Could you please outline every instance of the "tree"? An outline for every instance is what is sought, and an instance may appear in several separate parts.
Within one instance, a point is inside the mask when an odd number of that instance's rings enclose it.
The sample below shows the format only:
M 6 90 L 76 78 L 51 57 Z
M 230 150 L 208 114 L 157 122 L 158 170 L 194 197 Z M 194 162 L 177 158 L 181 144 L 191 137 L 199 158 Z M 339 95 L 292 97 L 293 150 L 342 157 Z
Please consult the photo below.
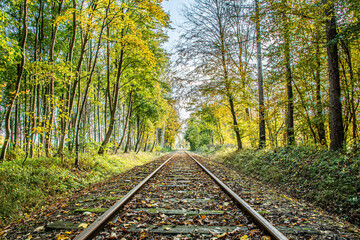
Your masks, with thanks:
M 337 38 L 336 21 L 334 5 L 331 1 L 330 3 L 326 0 L 322 1 L 325 9 L 326 25 L 327 51 L 328 63 L 329 85 L 330 109 L 330 140 L 331 138 L 330 148 L 333 150 L 340 150 L 343 148 L 344 140 L 344 132 L 342 114 L 342 106 L 340 98 L 341 96 L 341 91 L 339 69 L 338 50 L 336 36 Z
M 244 10 L 241 4 L 237 2 L 231 3 L 223 1 L 213 0 L 197 0 L 192 7 L 186 9 L 184 15 L 187 20 L 181 37 L 182 41 L 179 46 L 178 54 L 179 58 L 178 63 L 190 62 L 195 68 L 191 69 L 188 73 L 187 79 L 191 78 L 195 85 L 193 93 L 200 90 L 202 94 L 212 97 L 216 96 L 218 100 L 226 103 L 232 117 L 232 123 L 237 143 L 238 151 L 243 147 L 241 132 L 242 132 L 239 122 L 236 104 L 238 97 L 244 104 L 248 98 L 246 90 L 250 73 L 248 61 L 251 56 L 249 41 L 250 36 L 248 27 L 244 26 L 241 16 Z M 201 85 L 195 82 L 201 80 Z
M 100 146 L 100 153 L 105 151 L 108 144 L 118 142 L 126 130 L 124 118 L 132 107 L 123 106 L 132 86 L 144 85 L 145 78 L 147 88 L 153 88 L 151 94 L 139 91 L 149 102 L 158 101 L 163 103 L 171 99 L 167 94 L 170 90 L 160 75 L 165 73 L 168 60 L 161 44 L 166 40 L 165 30 L 168 26 L 169 19 L 161 6 L 161 1 L 125 1 L 103 0 L 66 1 L 62 0 L 29 2 L 23 1 L 21 3 L 8 0 L 0 3 L 0 18 L 3 22 L 0 27 L 0 130 L 6 132 L 5 149 L 17 150 L 21 147 L 25 152 L 24 164 L 28 157 L 57 155 L 62 157 L 66 154 L 75 150 L 76 156 L 74 165 L 79 168 L 81 152 L 89 151 L 88 145 Z M 137 111 L 138 123 L 137 127 L 132 126 L 129 141 L 138 152 L 144 141 L 151 141 L 154 128 L 158 121 L 155 116 L 146 118 L 141 111 Z M 3 160 L 7 151 L 2 151 Z M 164 121 L 174 122 L 167 117 Z
M 19 44 L 21 51 L 21 57 L 20 62 L 17 67 L 17 78 L 9 104 L 5 118 L 5 128 L 6 132 L 4 142 L 1 153 L 0 158 L 1 162 L 5 160 L 7 150 L 9 143 L 11 130 L 10 129 L 10 123 L 12 111 L 20 90 L 22 78 L 24 70 L 25 64 L 25 50 L 28 31 L 27 28 L 27 19 L 28 1 L 24 0 L 22 10 L 23 8 L 22 16 L 23 14 L 22 26 L 22 30 L 21 41 L 20 39 Z
M 258 79 L 258 83 L 259 105 L 259 148 L 262 148 L 266 146 L 266 138 L 265 117 L 264 94 L 263 83 L 263 74 L 262 63 L 261 42 L 261 36 L 260 19 L 260 15 L 259 4 L 258 0 L 255 0 L 255 18 L 256 38 L 257 60 Z

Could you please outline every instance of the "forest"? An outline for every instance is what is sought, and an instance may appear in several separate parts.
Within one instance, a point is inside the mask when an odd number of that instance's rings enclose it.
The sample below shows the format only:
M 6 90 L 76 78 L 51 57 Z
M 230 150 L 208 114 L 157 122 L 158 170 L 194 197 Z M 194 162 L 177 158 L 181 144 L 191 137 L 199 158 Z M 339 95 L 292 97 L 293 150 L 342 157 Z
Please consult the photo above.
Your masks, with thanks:
M 26 158 L 36 156 L 61 156 L 66 151 L 76 154 L 75 167 L 79 164 L 79 152 L 95 148 L 100 155 L 106 151 L 152 150 L 154 146 L 169 147 L 174 145 L 175 137 L 180 130 L 179 105 L 184 103 L 192 115 L 187 121 L 186 139 L 194 150 L 203 145 L 211 144 L 215 145 L 232 144 L 240 148 L 273 147 L 300 144 L 324 145 L 336 150 L 357 146 L 359 134 L 357 125 L 359 98 L 359 4 L 356 0 L 338 1 L 237 1 L 197 0 L 183 10 L 184 21 L 180 27 L 181 34 L 176 47 L 174 64 L 169 61 L 169 53 L 164 50 L 163 44 L 167 39 L 166 31 L 170 26 L 169 15 L 162 9 L 161 1 L 68 1 L 64 0 L 42 1 L 5 1 L 1 3 L 1 32 L 0 125 L 2 136 L 1 160 L 21 154 Z
M 359 110 L 359 60 L 360 2 L 355 0 L 335 1 L 294 1 L 290 0 L 238 1 L 197 0 L 184 10 L 185 21 L 182 27 L 182 34 L 177 49 L 178 58 L 177 63 L 178 69 L 175 73 L 176 79 L 182 90 L 182 96 L 192 114 L 189 120 L 185 138 L 194 150 L 207 145 L 232 144 L 239 149 L 303 145 L 324 146 L 336 151 L 346 148 L 358 148 L 359 131 L 358 126 Z M 190 61 L 191 67 L 186 68 Z
M 360 199 L 359 162 L 360 134 L 358 125 L 360 97 L 360 0 L 190 0 L 181 8 L 182 20 L 175 28 L 180 34 L 172 51 L 165 48 L 172 28 L 171 16 L 163 7 L 163 0 L 5 0 L 0 3 L 0 226 L 40 208 L 49 196 L 64 195 L 151 161 L 152 157 L 180 146 L 206 154 L 224 154 L 219 159 L 225 165 L 246 175 L 279 187 L 293 196 L 306 199 L 356 224 L 360 223 Z M 191 115 L 188 119 L 183 119 L 184 108 Z
M 166 30 L 169 26 L 169 18 L 162 8 L 159 1 L 74 0 L 40 1 L 9 1 L 1 1 L 0 52 L 0 128 L 3 135 L 2 148 L 0 157 L 2 161 L 23 155 L 24 160 L 38 156 L 61 156 L 65 153 L 76 153 L 75 166 L 79 166 L 79 153 L 95 149 L 99 153 L 125 151 L 153 150 L 155 145 L 164 147 L 173 144 L 179 123 L 174 100 L 171 93 L 171 82 L 167 75 L 169 68 L 168 56 L 161 45 L 167 40 Z

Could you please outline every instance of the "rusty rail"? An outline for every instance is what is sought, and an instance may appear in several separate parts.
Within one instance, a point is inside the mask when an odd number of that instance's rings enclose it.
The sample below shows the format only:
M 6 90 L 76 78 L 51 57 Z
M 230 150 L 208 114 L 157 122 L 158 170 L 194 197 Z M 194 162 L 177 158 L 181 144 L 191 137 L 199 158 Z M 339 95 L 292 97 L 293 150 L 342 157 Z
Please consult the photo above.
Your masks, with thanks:
M 121 209 L 142 187 L 165 165 L 177 154 L 175 153 L 155 170 L 150 174 L 126 195 L 117 202 L 109 209 L 96 220 L 87 228 L 76 237 L 75 240 L 86 240 L 93 239 L 104 227 L 109 221 L 115 217 L 115 216 Z M 234 192 L 212 173 L 207 169 L 197 160 L 189 154 L 190 153 L 185 152 L 188 156 L 196 162 L 217 184 L 237 203 L 240 208 L 252 218 L 254 222 L 268 234 L 269 234 L 272 239 L 281 240 L 288 240 L 288 238 L 286 237 L 266 220 Z
M 289 239 L 285 236 L 270 223 L 263 217 L 257 212 L 241 198 L 212 173 L 206 168 L 198 161 L 196 159 L 186 152 L 185 152 L 188 156 L 196 162 L 214 181 L 233 199 L 243 211 L 247 213 L 259 227 L 263 229 L 267 234 L 269 234 L 272 239 L 281 240 L 287 240 Z
M 155 170 L 150 174 L 134 188 L 127 194 L 123 197 L 104 213 L 96 220 L 76 237 L 75 240 L 86 240 L 93 239 L 104 227 L 119 211 L 141 188 L 146 183 L 165 165 L 177 154 L 175 153 Z

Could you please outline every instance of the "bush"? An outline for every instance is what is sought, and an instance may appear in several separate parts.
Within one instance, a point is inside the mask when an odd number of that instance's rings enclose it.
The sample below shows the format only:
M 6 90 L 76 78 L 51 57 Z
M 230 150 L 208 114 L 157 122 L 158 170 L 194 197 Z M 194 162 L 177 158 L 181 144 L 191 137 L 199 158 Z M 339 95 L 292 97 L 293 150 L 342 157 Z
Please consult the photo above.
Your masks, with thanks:
M 225 164 L 238 170 L 242 173 L 281 188 L 296 197 L 305 199 L 316 204 L 326 210 L 340 215 L 347 220 L 353 223 L 360 224 L 360 156 L 352 151 L 344 154 L 314 147 L 299 146 L 301 147 L 290 147 L 278 148 L 271 150 L 245 150 L 238 152 L 232 152 L 221 159 Z
M 73 163 L 74 158 L 70 155 L 66 155 L 63 159 L 57 157 L 47 158 L 30 158 L 23 164 L 23 158 L 15 158 L 10 161 L 6 161 L 0 164 L 0 226 L 29 213 L 35 209 L 43 205 L 47 198 L 53 196 L 65 195 L 75 190 L 128 170 L 134 166 L 141 165 L 155 158 L 156 154 L 146 153 L 141 152 L 138 154 L 133 153 L 118 155 L 105 155 L 101 156 L 89 153 L 80 156 L 80 162 L 81 170 L 74 168 Z

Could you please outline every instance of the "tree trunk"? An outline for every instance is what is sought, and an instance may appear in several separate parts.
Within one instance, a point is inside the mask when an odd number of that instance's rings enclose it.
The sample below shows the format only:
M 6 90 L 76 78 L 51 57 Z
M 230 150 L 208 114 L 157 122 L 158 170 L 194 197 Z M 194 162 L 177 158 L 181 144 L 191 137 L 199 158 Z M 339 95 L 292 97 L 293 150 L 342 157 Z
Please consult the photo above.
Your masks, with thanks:
M 67 58 L 67 62 L 72 66 L 73 55 L 73 51 L 75 43 L 77 30 L 77 17 L 76 12 L 75 10 L 73 13 L 73 21 L 72 36 L 69 47 L 69 52 Z M 68 127 L 68 122 L 69 122 L 66 117 L 62 117 L 61 135 L 57 154 L 62 156 L 65 143 L 66 131 Z M 75 9 L 76 10 L 77 4 L 76 0 L 72 0 L 73 4 L 73 9 Z M 71 87 L 69 84 L 68 89 L 68 93 L 66 93 L 70 96 Z M 70 108 L 66 109 L 64 108 L 63 112 L 64 111 L 69 111 L 70 113 Z
M 103 154 L 105 150 L 105 148 L 110 139 L 113 129 L 115 122 L 115 117 L 117 109 L 118 99 L 119 101 L 120 84 L 120 80 L 122 73 L 122 68 L 124 57 L 124 50 L 122 49 L 120 53 L 120 57 L 118 65 L 118 70 L 114 91 L 115 94 L 111 104 L 111 102 L 109 102 L 109 103 L 111 111 L 110 118 L 109 126 L 107 131 L 103 142 L 102 143 L 98 152 L 98 154 Z
M 130 116 L 132 115 L 132 91 L 130 91 L 129 95 L 129 99 L 128 110 L 125 122 L 122 136 L 118 145 L 115 151 L 115 154 L 117 154 L 117 152 L 121 146 L 125 137 L 128 124 Z
M 162 148 L 165 148 L 165 145 L 164 147 L 165 143 L 165 131 L 166 127 L 164 126 L 163 126 L 161 135 L 161 139 L 160 144 Z
M 19 119 L 19 99 L 17 98 L 15 102 L 16 102 L 15 105 L 15 114 L 14 119 L 15 117 L 14 126 L 14 135 L 13 133 L 14 139 L 14 147 L 12 148 L 16 149 L 18 142 L 18 135 Z
M 313 138 L 315 143 L 317 142 L 317 137 L 315 131 L 312 126 L 311 120 L 309 114 L 309 112 L 306 106 L 304 98 L 300 90 L 299 89 L 295 83 L 294 85 L 297 92 L 298 92 L 302 107 L 303 107 L 306 120 L 311 133 L 312 133 Z
M 50 102 L 50 113 L 49 128 L 47 132 L 46 133 L 46 141 L 45 152 L 47 157 L 51 156 L 50 155 L 50 151 L 52 140 L 51 141 L 52 136 L 52 132 L 53 124 L 55 116 L 54 94 L 54 77 L 51 78 L 50 87 L 50 93 L 51 97 Z M 54 64 L 54 50 L 56 38 L 58 30 L 58 24 L 55 24 L 52 31 L 52 39 L 50 49 L 50 54 L 49 59 L 50 63 Z M 61 14 L 62 8 L 63 0 L 61 0 L 59 4 L 58 10 L 56 14 L 54 14 L 53 21 L 55 21 L 57 17 Z
M 152 146 L 150 150 L 150 152 L 153 152 L 155 146 L 156 140 L 154 140 Z
M 124 151 L 124 153 L 128 153 L 129 151 L 130 146 L 131 132 L 131 124 L 129 124 L 128 130 L 128 134 L 126 143 Z
M 140 153 L 139 152 L 141 149 L 144 139 L 145 134 L 145 130 L 143 130 L 141 136 L 140 142 L 138 147 L 136 151 L 136 153 Z
M 96 52 L 94 57 L 94 61 L 91 68 L 90 75 L 88 79 L 83 99 L 81 106 L 78 112 L 78 121 L 76 125 L 75 141 L 76 149 L 76 156 L 74 165 L 78 168 L 79 166 L 79 133 L 81 120 L 84 109 L 84 107 L 87 101 L 87 98 L 90 87 L 95 70 L 99 53 L 101 46 L 102 37 L 104 28 L 105 28 L 105 22 L 107 18 L 109 9 L 109 5 L 106 10 L 106 15 L 103 21 L 101 30 L 99 34 L 99 38 L 98 40 Z M 80 102 L 81 96 L 79 96 L 79 104 Z M 110 0 L 109 3 L 110 5 Z
M 242 143 L 240 132 L 238 125 L 237 118 L 233 101 L 232 97 L 229 97 L 229 100 L 230 108 L 233 120 L 233 127 L 236 135 L 237 145 L 237 149 L 238 151 L 242 149 L 243 148 Z
M 263 85 L 263 78 L 262 63 L 261 42 L 261 31 L 260 27 L 259 8 L 259 4 L 258 0 L 255 0 L 255 13 L 256 35 L 257 57 L 258 80 L 258 84 L 259 104 L 259 147 L 260 149 L 266 146 L 266 138 L 265 117 L 264 94 Z
M 347 42 L 343 41 L 341 41 L 344 52 L 346 57 L 345 59 L 348 66 L 349 70 L 351 93 L 349 101 L 350 101 L 350 107 L 352 127 L 352 135 L 353 139 L 357 140 L 357 126 L 356 111 L 357 107 L 355 103 L 355 85 L 354 74 L 351 56 L 351 50 L 349 47 Z
M 143 151 L 146 152 L 148 143 L 149 135 L 148 133 L 146 136 L 146 138 Z
M 332 3 L 327 7 L 328 1 L 326 0 L 321 0 L 326 7 L 325 11 L 326 21 L 327 52 L 328 67 L 329 79 L 329 87 L 330 109 L 330 141 L 331 139 L 330 148 L 332 150 L 339 150 L 343 149 L 344 139 L 344 132 L 342 114 L 342 106 L 340 98 L 341 96 L 340 78 L 339 73 L 339 68 L 338 51 L 336 39 L 337 34 L 335 13 L 334 8 L 334 4 Z
M 233 122 L 234 126 L 233 127 L 235 132 L 237 143 L 237 150 L 243 149 L 242 148 L 242 144 L 240 132 L 237 120 L 234 103 L 229 80 L 228 71 L 226 63 L 226 59 L 225 52 L 226 52 L 225 45 L 224 33 L 222 32 L 220 33 L 221 51 L 221 61 L 223 70 L 224 78 L 224 82 L 226 90 L 226 93 L 228 97 L 230 108 L 231 113 L 233 118 Z M 222 27 L 220 26 L 221 31 L 223 31 Z
M 325 128 L 325 120 L 323 114 L 323 107 L 321 99 L 321 70 L 320 49 L 319 42 L 320 38 L 320 34 L 317 30 L 317 35 L 315 40 L 316 56 L 316 74 L 315 72 L 316 90 L 315 94 L 316 102 L 316 106 L 317 120 L 316 127 L 318 131 L 318 135 L 319 141 L 321 145 L 326 145 Z
M 292 80 L 292 76 L 290 50 L 290 41 L 289 24 L 289 20 L 285 13 L 283 13 L 283 18 L 282 18 L 284 30 L 284 54 L 285 68 L 286 74 L 285 72 L 286 86 L 287 99 L 286 120 L 286 127 L 287 141 L 287 145 L 294 145 L 295 143 L 294 128 L 294 102 L 293 97 Z
M 22 34 L 22 38 L 20 43 L 21 55 L 21 60 L 19 64 L 18 63 L 17 79 L 15 87 L 15 92 L 11 98 L 9 106 L 7 112 L 5 120 L 5 137 L 0 157 L 0 161 L 4 161 L 6 157 L 7 148 L 9 143 L 10 135 L 10 122 L 12 110 L 14 106 L 15 101 L 20 90 L 22 76 L 24 71 L 25 61 L 25 48 L 28 30 L 27 32 L 27 4 L 28 4 L 27 0 L 24 0 L 23 25 Z

